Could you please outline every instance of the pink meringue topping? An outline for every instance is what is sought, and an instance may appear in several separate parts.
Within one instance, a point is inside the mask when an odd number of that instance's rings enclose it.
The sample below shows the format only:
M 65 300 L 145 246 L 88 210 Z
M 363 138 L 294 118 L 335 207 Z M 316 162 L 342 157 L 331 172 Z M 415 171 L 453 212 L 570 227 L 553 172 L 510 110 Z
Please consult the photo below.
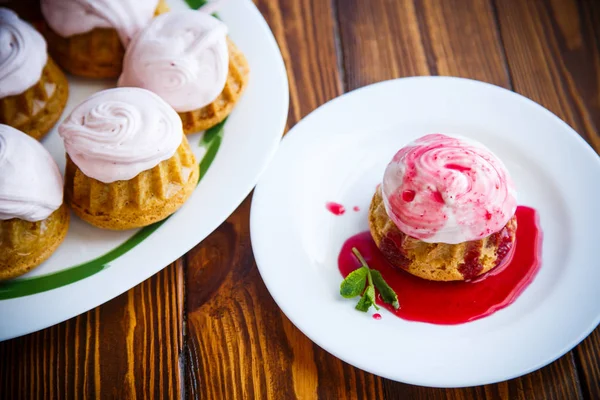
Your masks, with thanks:
M 123 70 L 118 82 L 118 86 L 132 86 L 145 88 L 159 95 L 177 111 L 184 112 L 199 109 L 213 102 L 223 90 L 228 76 L 229 56 L 226 38 L 227 27 L 217 19 L 203 12 L 191 10 L 169 12 L 154 18 L 150 24 L 140 32 L 130 44 L 124 57 Z
M 481 239 L 502 229 L 515 213 L 517 204 L 515 187 L 504 164 L 482 144 L 468 138 L 439 134 L 431 134 L 420 138 L 399 150 L 385 170 L 382 187 L 384 203 L 389 216 L 401 231 L 408 235 L 430 243 L 445 243 L 452 244 Z
M 66 150 L 71 159 L 81 170 L 86 175 L 105 183 L 132 179 L 144 170 L 150 169 L 173 156 L 183 139 L 183 131 L 181 119 L 174 109 L 152 92 L 139 88 L 116 88 L 98 92 L 77 106 L 58 128 L 59 134 L 64 140 Z
M 159 0 L 41 0 L 41 9 L 46 21 L 53 31 L 63 37 L 67 37 L 88 32 L 96 28 L 114 28 L 118 33 L 122 43 L 126 47 L 131 39 L 153 18 Z
M 22 20 L 11 10 L 4 8 L 0 8 L 0 98 L 20 94 L 32 86 L 40 80 L 43 69 L 47 61 L 46 43 L 43 37 L 30 25 Z
M 44 220 L 60 207 L 63 202 L 63 183 L 62 176 L 56 163 L 50 154 L 41 143 L 24 133 L 7 125 L 0 124 L 0 220 L 6 220 L 16 218 L 32 222 Z

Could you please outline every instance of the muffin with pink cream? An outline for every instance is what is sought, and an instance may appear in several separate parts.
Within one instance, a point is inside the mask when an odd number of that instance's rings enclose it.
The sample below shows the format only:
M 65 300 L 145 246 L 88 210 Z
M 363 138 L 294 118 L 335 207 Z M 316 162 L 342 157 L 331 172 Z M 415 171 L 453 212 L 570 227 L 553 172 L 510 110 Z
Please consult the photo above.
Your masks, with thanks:
M 166 12 L 168 8 L 164 0 L 41 0 L 41 9 L 46 23 L 43 27 L 42 32 L 48 41 L 50 53 L 62 68 L 75 75 L 94 78 L 117 78 L 121 72 L 125 49 L 134 36 L 151 21 L 154 16 Z
M 0 280 L 10 279 L 26 273 L 46 260 L 59 246 L 65 238 L 69 224 L 69 213 L 63 202 L 63 180 L 57 165 L 46 149 L 37 141 L 26 134 L 7 125 L 0 125 L 0 189 Z
M 11 10 L 4 8 L 0 8 L 0 123 L 9 125 L 39 140 L 54 126 L 60 117 L 65 106 L 68 96 L 68 83 L 65 76 L 48 55 L 44 38 L 30 25 L 22 20 Z
M 123 67 L 123 72 L 119 79 L 118 86 L 140 87 L 153 91 L 171 105 L 180 115 L 185 133 L 192 133 L 207 129 L 224 120 L 231 112 L 247 85 L 249 68 L 244 56 L 227 36 L 227 27 L 217 19 L 201 11 L 188 10 L 167 13 L 157 17 L 133 39 L 126 52 Z
M 59 134 L 64 140 L 67 156 L 65 183 L 65 201 L 80 218 L 97 227 L 116 230 L 130 229 L 145 226 L 161 220 L 175 212 L 190 197 L 198 182 L 199 170 L 195 157 L 183 132 L 180 118 L 172 108 L 158 96 L 148 90 L 137 88 L 115 88 L 96 93 L 77 106 L 59 127 Z
M 438 134 L 430 134 L 416 140 L 399 150 L 385 170 L 382 184 L 378 187 L 372 201 L 369 212 L 370 229 L 377 246 L 392 264 L 424 279 L 443 281 L 470 280 L 489 271 L 510 257 L 517 227 L 515 213 L 517 204 L 515 187 L 504 164 L 482 144 L 468 138 Z

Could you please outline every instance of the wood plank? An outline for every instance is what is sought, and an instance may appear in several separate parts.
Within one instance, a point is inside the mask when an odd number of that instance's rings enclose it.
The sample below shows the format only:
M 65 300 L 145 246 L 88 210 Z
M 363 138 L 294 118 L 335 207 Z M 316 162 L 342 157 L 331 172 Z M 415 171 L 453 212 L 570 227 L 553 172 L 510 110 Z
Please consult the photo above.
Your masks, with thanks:
M 423 75 L 429 75 L 428 58 L 423 44 L 415 5 L 412 0 L 371 0 L 367 1 L 353 0 L 337 0 L 337 7 L 343 58 L 343 67 L 345 71 L 347 90 L 352 90 L 372 83 L 404 76 Z
M 169 266 L 148 280 L 102 306 L 53 327 L 25 336 L 0 343 L 0 398 L 13 400 L 18 399 L 52 398 L 65 399 L 142 399 L 154 397 L 168 399 L 178 397 L 180 393 L 181 381 L 178 370 L 179 356 L 182 346 L 182 263 L 178 262 Z
M 586 399 L 600 399 L 600 328 L 598 328 L 577 347 L 575 352 L 576 356 L 576 361 L 579 368 L 580 378 L 582 385 L 582 390 Z
M 338 0 L 338 7 L 344 63 L 349 90 L 379 81 L 401 77 L 419 75 L 451 75 L 481 80 L 505 87 L 510 85 L 502 48 L 497 30 L 491 5 L 488 0 L 458 0 L 446 1 L 430 0 L 414 2 L 410 0 L 376 0 L 367 2 Z
M 259 274 L 253 259 L 249 238 L 249 219 L 250 199 L 246 199 L 236 212 L 207 239 L 187 255 L 187 305 L 186 388 L 190 398 L 245 398 L 337 398 L 352 399 L 361 394 L 374 398 L 381 398 L 380 378 L 351 367 L 317 347 L 284 316 L 269 294 Z M 326 101 L 341 94 L 342 87 L 337 65 L 334 37 L 335 23 L 330 3 L 319 0 L 304 0 L 296 2 L 269 0 L 257 0 L 256 4 L 267 20 L 276 37 L 287 65 L 291 96 L 289 126 Z
M 314 344 L 295 327 L 281 312 L 266 289 L 253 260 L 249 237 L 248 215 L 251 199 L 247 199 L 233 215 L 210 236 L 188 254 L 187 332 L 186 361 L 186 386 L 189 397 L 206 399 L 217 398 L 237 399 L 254 398 L 285 399 L 292 398 L 341 398 L 345 399 L 366 398 L 382 398 L 381 379 L 345 364 Z
M 252 260 L 247 219 L 250 201 L 246 200 L 235 213 L 198 247 L 188 254 L 188 284 L 187 303 L 188 309 L 187 332 L 190 360 L 188 371 L 195 377 L 188 383 L 191 397 L 210 398 L 247 398 L 253 396 L 260 398 L 291 397 L 294 392 L 292 375 L 284 372 L 291 350 L 287 343 L 280 313 L 264 288 L 257 284 L 260 280 Z
M 600 138 L 598 128 L 600 124 L 600 103 L 598 99 L 600 87 L 600 54 L 597 40 L 594 36 L 592 17 L 579 8 L 575 0 L 564 1 L 558 0 L 524 2 L 512 1 L 497 1 L 499 19 L 510 71 L 513 81 L 514 90 L 543 105 L 570 125 L 580 134 L 598 151 L 600 150 Z
M 596 151 L 600 150 L 600 3 L 584 0 L 578 2 L 553 0 L 544 2 L 517 2 L 513 5 L 498 1 L 498 12 L 513 82 L 517 91 L 547 107 L 581 134 Z M 600 329 L 596 329 L 582 344 L 575 349 L 576 360 L 585 398 L 600 398 Z
M 480 80 L 510 89 L 510 83 L 502 46 L 491 3 L 487 0 L 451 0 L 441 2 L 437 0 L 426 0 L 422 2 L 414 2 L 417 6 L 417 19 L 421 21 L 422 39 L 425 47 L 428 51 L 430 68 L 434 75 L 454 76 Z
M 291 2 L 284 0 L 253 0 L 268 23 L 279 45 L 286 66 L 289 83 L 290 95 L 290 107 L 288 123 L 288 128 L 297 122 L 308 113 L 327 101 L 341 94 L 341 80 L 337 68 L 336 50 L 334 38 L 334 31 L 335 27 L 332 10 L 329 2 L 313 0 L 303 0 Z
M 419 2 L 403 1 L 372 0 L 368 2 L 339 0 L 338 7 L 348 89 L 381 80 L 428 73 L 472 78 L 511 88 L 511 81 L 494 11 L 495 5 L 486 0 L 454 1 L 441 2 L 433 0 Z M 386 397 L 394 398 L 404 396 L 411 398 L 524 398 L 576 398 L 580 396 L 573 356 L 569 354 L 546 368 L 524 377 L 499 384 L 476 388 L 442 390 L 417 387 L 384 381 Z M 509 2 L 504 2 L 505 7 L 510 8 Z M 397 45 L 390 43 L 392 37 Z

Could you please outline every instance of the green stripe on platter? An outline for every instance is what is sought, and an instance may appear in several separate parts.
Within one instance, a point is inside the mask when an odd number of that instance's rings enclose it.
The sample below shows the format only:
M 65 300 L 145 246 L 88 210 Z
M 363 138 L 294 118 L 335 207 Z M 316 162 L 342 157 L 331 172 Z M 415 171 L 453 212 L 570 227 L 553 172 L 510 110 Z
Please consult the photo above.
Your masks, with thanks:
M 210 2 L 207 0 L 185 0 L 189 7 L 192 9 L 196 10 Z M 216 13 L 211 14 L 216 18 L 219 18 L 218 14 Z M 217 1 L 219 0 L 215 0 Z
M 225 119 L 213 127 L 207 130 L 206 131 L 203 136 L 199 143 L 199 146 L 207 146 L 217 135 L 221 135 L 228 117 L 225 118 Z
M 162 225 L 168 218 L 143 228 L 119 246 L 107 253 L 91 261 L 59 271 L 45 275 L 12 280 L 0 283 L 0 300 L 4 300 L 26 296 L 43 292 L 71 284 L 91 276 L 108 267 L 111 262 L 129 251 L 141 243 Z M 201 146 L 207 149 L 199 165 L 200 171 L 199 182 L 206 173 L 214 160 L 221 145 L 224 121 L 206 131 L 200 142 Z
M 193 9 L 197 9 L 205 5 L 208 1 L 206 0 L 185 0 L 189 7 Z
M 28 278 L 9 281 L 0 284 L 0 300 L 25 296 L 53 289 L 73 283 L 93 275 L 107 267 L 109 263 L 126 253 L 144 240 L 159 227 L 164 223 L 165 219 L 142 229 L 118 247 L 98 258 L 82 264 L 50 274 Z
M 215 159 L 217 152 L 220 147 L 225 123 L 227 120 L 227 116 L 223 121 L 206 131 L 199 143 L 200 146 L 207 149 L 199 166 L 200 171 L 199 174 L 199 182 L 207 172 L 209 167 Z
M 205 175 L 208 170 L 209 166 L 211 165 L 215 158 L 218 150 L 221 144 L 222 140 L 221 136 L 216 136 L 212 143 L 208 147 L 207 151 L 199 165 L 200 171 L 199 178 L 199 182 Z

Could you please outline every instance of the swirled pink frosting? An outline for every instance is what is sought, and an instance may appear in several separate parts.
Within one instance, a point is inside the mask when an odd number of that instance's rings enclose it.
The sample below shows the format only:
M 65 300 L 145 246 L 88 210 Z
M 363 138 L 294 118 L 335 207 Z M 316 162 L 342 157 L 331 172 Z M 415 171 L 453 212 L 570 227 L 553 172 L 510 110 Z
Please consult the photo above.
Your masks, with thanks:
M 56 163 L 50 154 L 41 143 L 24 133 L 7 125 L 0 124 L 0 220 L 6 220 L 16 218 L 32 222 L 44 220 L 60 207 L 63 201 L 63 181 L 62 176 Z
M 125 54 L 122 73 L 118 82 L 118 86 L 132 86 L 146 88 L 159 95 L 177 111 L 182 112 L 190 111 L 204 107 L 214 101 L 223 90 L 228 76 L 229 56 L 226 38 L 227 27 L 217 19 L 203 12 L 192 10 L 168 12 L 157 17 L 133 39 Z
M 515 187 L 504 164 L 488 149 L 476 141 L 462 137 L 439 134 L 430 134 L 416 140 L 398 151 L 385 170 L 382 186 L 383 198 L 388 215 L 401 231 L 408 235 L 429 243 L 445 243 L 452 244 L 481 239 L 502 229 L 515 213 L 517 204 Z
M 98 92 L 77 106 L 58 128 L 59 134 L 64 140 L 66 150 L 71 159 L 81 170 L 86 175 L 105 183 L 132 179 L 143 171 L 150 169 L 173 156 L 182 141 L 183 131 L 181 119 L 174 109 L 154 93 L 140 88 L 115 88 Z
M 41 0 L 41 9 L 46 21 L 51 28 L 62 37 L 67 37 L 88 32 L 96 28 L 112 28 L 116 29 L 123 45 L 127 46 L 136 33 L 140 30 L 152 19 L 159 0 Z
M 46 41 L 32 26 L 18 18 L 14 12 L 8 9 L 0 7 L 0 98 L 20 94 L 40 80 L 43 69 L 47 61 Z

